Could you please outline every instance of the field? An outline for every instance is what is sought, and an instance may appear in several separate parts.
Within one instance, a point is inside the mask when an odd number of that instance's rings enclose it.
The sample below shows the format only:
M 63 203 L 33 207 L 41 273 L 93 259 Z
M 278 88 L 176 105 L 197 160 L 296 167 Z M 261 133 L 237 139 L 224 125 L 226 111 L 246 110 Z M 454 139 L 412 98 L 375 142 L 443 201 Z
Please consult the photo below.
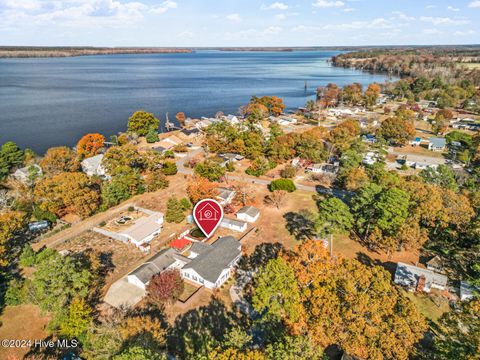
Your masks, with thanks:
M 290 234 L 286 227 L 287 221 L 284 214 L 292 213 L 296 213 L 302 210 L 307 210 L 314 211 L 316 207 L 315 203 L 311 196 L 315 193 L 300 190 L 287 195 L 283 205 L 278 209 L 274 207 L 266 206 L 263 202 L 263 197 L 269 193 L 266 187 L 258 186 L 255 189 L 256 204 L 260 208 L 261 214 L 255 225 L 258 229 L 252 234 L 242 243 L 247 253 L 252 253 L 256 245 L 263 243 L 272 243 L 279 242 L 283 244 L 286 248 L 291 249 L 298 243 L 294 236 Z
M 46 329 L 46 326 L 49 321 L 49 316 L 42 316 L 38 307 L 33 305 L 20 305 L 18 306 L 7 306 L 0 317 L 1 326 L 0 329 L 0 339 L 6 339 L 37 340 L 42 340 L 48 336 Z M 15 348 L 10 348 L 0 347 L 0 359 L 21 359 L 29 351 L 29 347 L 23 348 L 19 347 Z
M 463 66 L 466 67 L 470 69 L 479 69 L 480 67 L 480 63 L 462 63 L 464 62 L 460 63 L 462 67 Z

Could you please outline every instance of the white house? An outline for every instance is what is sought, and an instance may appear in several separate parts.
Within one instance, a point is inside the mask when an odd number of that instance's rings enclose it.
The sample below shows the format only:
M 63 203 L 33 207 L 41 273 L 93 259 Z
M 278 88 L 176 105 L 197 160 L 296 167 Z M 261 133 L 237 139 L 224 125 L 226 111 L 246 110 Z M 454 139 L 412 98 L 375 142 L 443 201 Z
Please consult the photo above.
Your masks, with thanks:
M 409 290 L 429 292 L 433 289 L 446 290 L 448 280 L 447 276 L 434 272 L 434 271 L 399 262 L 397 266 L 394 278 L 394 283 L 400 285 L 407 287 Z
M 378 160 L 378 154 L 374 152 L 367 152 L 367 153 L 364 157 L 362 162 L 367 165 L 371 165 L 375 164 Z
M 81 163 L 82 171 L 89 176 L 98 176 L 103 177 L 107 176 L 106 171 L 102 164 L 102 161 L 104 157 L 103 153 L 98 155 L 84 159 Z
M 260 210 L 255 207 L 251 206 L 243 206 L 236 214 L 237 219 L 248 222 L 252 223 L 256 222 L 260 214 Z
M 236 192 L 233 190 L 227 188 L 221 187 L 219 189 L 218 187 L 219 194 L 217 195 L 217 199 L 218 199 L 220 204 L 223 205 L 225 205 L 230 204 L 230 203 L 233 199 L 235 196 Z
M 246 222 L 233 219 L 225 218 L 225 216 L 220 224 L 220 227 L 228 229 L 239 232 L 243 232 L 247 230 L 247 228 L 248 224 Z
M 223 118 L 228 122 L 233 125 L 236 125 L 240 123 L 240 121 L 237 116 L 229 114 Z
M 428 149 L 432 151 L 442 151 L 445 149 L 446 145 L 446 139 L 444 138 L 430 138 L 429 140 Z
M 460 300 L 463 301 L 467 301 L 473 299 L 475 291 L 480 292 L 480 289 L 476 288 L 465 281 L 461 281 L 460 284 Z
M 133 225 L 126 229 L 119 232 L 119 234 L 126 237 L 129 241 L 137 246 L 142 246 L 148 243 L 156 236 L 161 232 L 164 219 L 164 214 L 157 212 L 153 212 L 148 216 L 137 219 Z
M 231 275 L 236 265 L 241 257 L 241 243 L 231 236 L 219 238 L 215 243 L 211 245 L 197 242 L 193 244 L 190 250 L 190 257 L 191 261 L 184 265 L 181 271 L 182 277 L 200 285 L 204 285 L 207 289 L 214 289 L 220 287 Z
M 334 174 L 338 173 L 337 172 L 339 167 L 333 164 L 314 164 L 312 165 L 307 167 L 306 170 L 313 173 Z
M 41 176 L 43 172 L 40 166 L 36 164 L 32 165 L 28 166 L 18 169 L 12 174 L 13 178 L 24 183 L 25 183 L 30 180 L 29 179 L 32 174 L 34 174 L 37 176 Z

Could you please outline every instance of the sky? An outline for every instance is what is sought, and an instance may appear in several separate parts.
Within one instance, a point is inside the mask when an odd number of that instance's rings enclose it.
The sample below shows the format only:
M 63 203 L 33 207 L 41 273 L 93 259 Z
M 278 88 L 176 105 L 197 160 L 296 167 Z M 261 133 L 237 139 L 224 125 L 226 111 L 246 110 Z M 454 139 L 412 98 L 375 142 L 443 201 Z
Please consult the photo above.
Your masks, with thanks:
M 0 0 L 0 45 L 61 46 L 148 46 L 189 47 L 216 46 L 323 46 L 400 45 L 480 44 L 480 0 L 285 0 L 279 1 L 233 0 L 5 0 Z

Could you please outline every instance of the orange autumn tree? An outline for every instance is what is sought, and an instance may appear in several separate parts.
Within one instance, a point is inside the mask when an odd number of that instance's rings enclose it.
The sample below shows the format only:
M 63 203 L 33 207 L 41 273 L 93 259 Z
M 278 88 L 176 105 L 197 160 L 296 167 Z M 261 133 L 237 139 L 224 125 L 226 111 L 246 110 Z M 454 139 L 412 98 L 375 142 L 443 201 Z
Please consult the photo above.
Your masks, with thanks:
M 194 177 L 188 182 L 187 187 L 187 192 L 192 204 L 196 204 L 198 202 L 203 199 L 210 198 L 215 198 L 218 193 L 216 184 L 212 182 L 205 178 L 199 177 Z
M 333 345 L 339 345 L 346 353 L 360 358 L 379 359 L 395 359 L 406 360 L 416 344 L 422 337 L 427 328 L 425 321 L 414 306 L 391 282 L 391 275 L 380 266 L 367 266 L 354 259 L 331 259 L 322 242 L 309 240 L 298 246 L 295 250 L 269 262 L 265 268 L 257 274 L 253 299 L 253 305 L 256 311 L 275 321 L 282 321 L 292 335 L 303 335 L 309 337 L 315 345 L 323 348 Z
M 104 147 L 105 137 L 98 133 L 90 133 L 92 134 L 87 134 L 81 138 L 77 144 L 77 153 L 81 160 L 82 159 L 92 157 L 98 154 L 99 150 Z
M 77 172 L 80 168 L 80 164 L 74 151 L 66 146 L 60 147 L 53 147 L 48 149 L 44 157 L 40 162 L 40 165 L 45 174 L 49 176 L 53 176 L 63 172 Z
M 59 216 L 62 216 L 69 213 L 74 213 L 84 218 L 95 212 L 98 208 L 100 204 L 100 192 L 96 185 L 83 173 L 75 172 L 77 173 L 61 173 L 50 178 L 46 178 L 37 183 L 34 191 L 35 201 L 40 204 L 40 208 L 54 213 Z
M 185 126 L 186 116 L 184 112 L 178 112 L 175 117 L 176 119 L 179 123 L 181 127 L 183 127 Z
M 17 232 L 22 229 L 25 224 L 25 214 L 21 212 L 17 211 L 10 211 L 0 212 L 0 267 L 7 266 L 8 264 L 8 254 L 12 244 L 12 239 Z

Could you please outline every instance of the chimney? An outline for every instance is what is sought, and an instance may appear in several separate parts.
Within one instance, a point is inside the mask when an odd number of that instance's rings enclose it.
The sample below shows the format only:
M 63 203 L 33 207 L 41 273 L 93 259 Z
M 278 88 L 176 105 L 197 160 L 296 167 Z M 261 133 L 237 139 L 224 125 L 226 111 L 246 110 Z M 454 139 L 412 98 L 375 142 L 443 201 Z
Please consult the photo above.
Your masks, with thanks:
M 425 287 L 426 279 L 424 275 L 421 275 L 418 280 L 416 290 L 418 292 L 423 292 Z

